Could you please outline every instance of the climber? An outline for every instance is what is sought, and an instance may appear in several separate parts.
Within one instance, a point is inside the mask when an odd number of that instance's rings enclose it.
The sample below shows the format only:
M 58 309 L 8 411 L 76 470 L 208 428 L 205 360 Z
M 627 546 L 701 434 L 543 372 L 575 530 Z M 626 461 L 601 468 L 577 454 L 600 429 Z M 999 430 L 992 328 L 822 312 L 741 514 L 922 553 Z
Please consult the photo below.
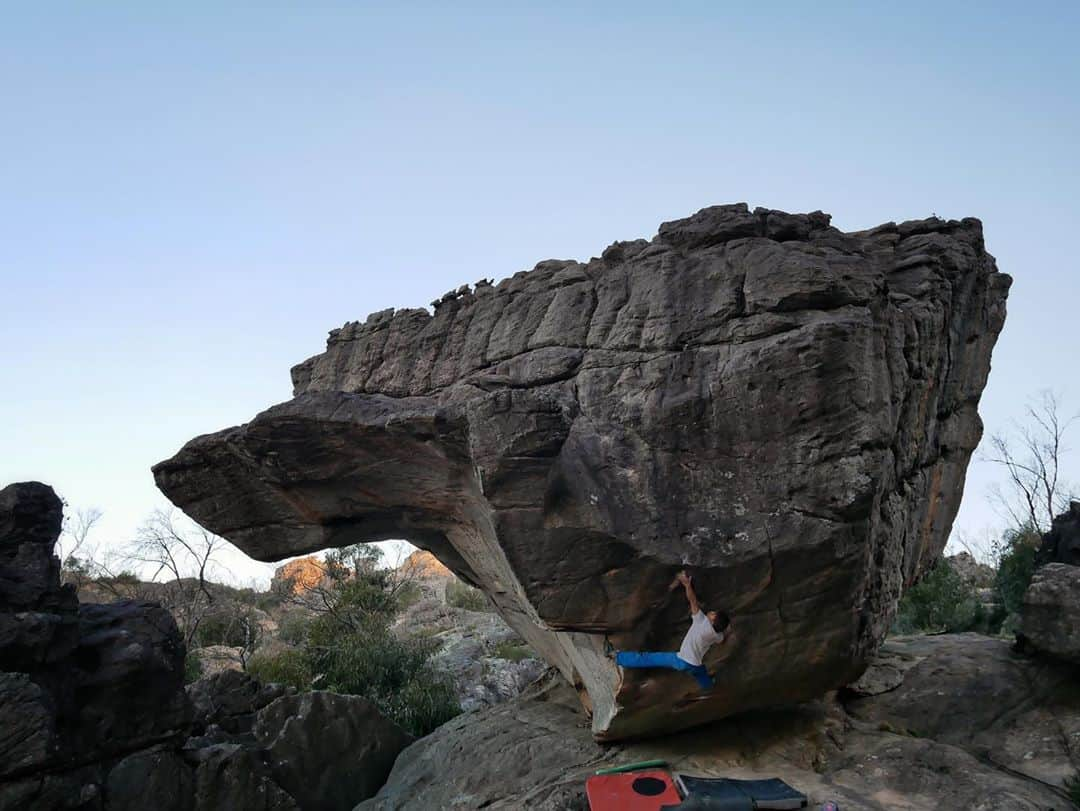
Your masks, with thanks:
M 734 636 L 731 621 L 726 613 L 713 610 L 703 613 L 688 574 L 683 571 L 678 574 L 669 587 L 669 592 L 682 584 L 690 609 L 692 623 L 683 640 L 678 652 L 637 652 L 621 651 L 616 654 L 616 665 L 627 669 L 666 668 L 689 672 L 697 681 L 702 690 L 710 690 L 715 685 L 703 662 L 705 654 L 711 645 L 729 640 Z

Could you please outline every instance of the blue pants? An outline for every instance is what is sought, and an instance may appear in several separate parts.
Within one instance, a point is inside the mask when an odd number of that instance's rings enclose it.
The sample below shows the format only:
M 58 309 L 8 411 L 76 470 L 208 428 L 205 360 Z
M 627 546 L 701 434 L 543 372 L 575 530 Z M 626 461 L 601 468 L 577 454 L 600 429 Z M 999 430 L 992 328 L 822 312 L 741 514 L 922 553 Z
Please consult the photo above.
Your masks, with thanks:
M 675 652 L 617 652 L 616 657 L 616 664 L 621 667 L 629 669 L 664 668 L 688 672 L 696 679 L 700 687 L 704 690 L 710 689 L 715 685 L 704 665 L 693 665 L 683 660 Z

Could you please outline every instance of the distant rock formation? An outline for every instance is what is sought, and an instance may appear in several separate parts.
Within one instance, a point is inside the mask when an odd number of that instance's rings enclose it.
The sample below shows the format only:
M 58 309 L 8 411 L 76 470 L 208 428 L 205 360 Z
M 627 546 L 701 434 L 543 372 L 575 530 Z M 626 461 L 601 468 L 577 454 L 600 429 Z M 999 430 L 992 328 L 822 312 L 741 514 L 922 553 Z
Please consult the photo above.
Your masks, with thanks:
M 970 586 L 977 589 L 984 589 L 993 585 L 995 574 L 995 568 L 979 562 L 969 552 L 962 552 L 955 555 L 948 556 L 946 560 L 954 572 L 966 583 Z
M 274 593 L 298 596 L 322 584 L 326 577 L 326 566 L 317 556 L 306 556 L 288 562 L 276 569 L 271 580 L 270 589 Z
M 293 368 L 294 399 L 259 414 L 248 424 L 195 439 L 153 470 L 160 489 L 182 509 L 256 558 L 270 560 L 353 542 L 404 538 L 433 553 L 458 576 L 484 589 L 510 625 L 577 687 L 599 738 L 633 737 L 688 727 L 751 708 L 806 699 L 854 679 L 885 635 L 901 593 L 941 554 L 961 497 L 966 467 L 983 429 L 976 410 L 1004 316 L 1009 277 L 996 271 L 977 220 L 918 220 L 848 234 L 831 227 L 826 213 L 790 214 L 739 205 L 713 207 L 661 226 L 655 239 L 617 242 L 589 262 L 547 261 L 494 285 L 458 288 L 437 301 L 434 316 L 422 309 L 384 311 L 331 332 L 325 352 Z M 685 603 L 666 586 L 686 566 L 704 600 L 736 615 L 737 639 L 706 662 L 723 670 L 723 689 L 701 698 L 692 679 L 677 673 L 618 673 L 604 648 L 675 650 L 687 626 Z
M 454 573 L 440 561 L 430 552 L 423 550 L 418 550 L 408 556 L 399 568 L 404 576 L 424 580 L 451 579 L 455 577 Z

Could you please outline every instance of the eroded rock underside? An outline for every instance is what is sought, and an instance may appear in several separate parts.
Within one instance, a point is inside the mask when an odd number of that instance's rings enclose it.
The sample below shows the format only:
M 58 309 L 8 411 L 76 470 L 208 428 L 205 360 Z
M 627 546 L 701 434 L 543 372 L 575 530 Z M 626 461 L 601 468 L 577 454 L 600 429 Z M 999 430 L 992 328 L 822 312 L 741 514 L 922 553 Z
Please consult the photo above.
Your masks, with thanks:
M 931 219 L 843 234 L 823 214 L 793 215 L 738 205 L 712 208 L 662 226 L 654 240 L 616 243 L 590 262 L 548 261 L 494 285 L 484 282 L 442 297 L 432 315 L 423 309 L 384 311 L 331 332 L 326 352 L 293 368 L 294 399 L 263 412 L 246 425 L 195 439 L 154 470 L 158 485 L 182 510 L 258 559 L 271 560 L 358 541 L 405 538 L 432 552 L 456 573 L 484 590 L 508 622 L 577 687 L 599 738 L 615 739 L 687 727 L 752 707 L 801 700 L 853 680 L 883 637 L 900 594 L 942 550 L 961 497 L 966 465 L 982 431 L 977 411 L 1010 282 L 984 249 L 980 222 Z M 738 638 L 705 663 L 723 666 L 722 689 L 693 702 L 696 683 L 680 673 L 630 672 L 622 682 L 603 648 L 605 634 L 618 649 L 675 649 L 688 624 L 684 602 L 666 586 L 683 566 L 690 569 L 702 600 L 736 615 Z

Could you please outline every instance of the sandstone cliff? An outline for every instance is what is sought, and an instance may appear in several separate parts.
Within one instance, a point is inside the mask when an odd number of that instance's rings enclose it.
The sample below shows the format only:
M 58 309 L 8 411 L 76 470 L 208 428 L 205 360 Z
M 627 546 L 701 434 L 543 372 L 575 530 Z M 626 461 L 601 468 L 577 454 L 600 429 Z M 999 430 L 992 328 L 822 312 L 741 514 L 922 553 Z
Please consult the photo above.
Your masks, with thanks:
M 256 558 L 272 560 L 351 542 L 403 537 L 432 552 L 459 576 L 485 589 L 508 622 L 577 687 L 599 738 L 618 738 L 686 727 L 753 707 L 805 699 L 854 679 L 883 638 L 902 590 L 942 551 L 961 496 L 966 466 L 982 431 L 976 408 L 1003 320 L 1009 282 L 986 252 L 978 220 L 924 220 L 848 234 L 831 227 L 826 214 L 795 215 L 737 205 L 716 207 L 662 226 L 653 241 L 618 242 L 590 262 L 548 261 L 499 283 L 462 287 L 426 309 L 384 311 L 331 332 L 326 351 L 293 369 L 294 399 L 263 412 L 246 425 L 195 439 L 154 470 L 158 486 L 182 509 Z M 722 668 L 721 688 L 702 699 L 691 679 L 677 673 L 618 674 L 603 649 L 605 635 L 620 649 L 675 649 L 687 625 L 685 605 L 665 588 L 675 572 L 688 566 L 703 599 L 736 615 L 738 637 L 706 663 Z

